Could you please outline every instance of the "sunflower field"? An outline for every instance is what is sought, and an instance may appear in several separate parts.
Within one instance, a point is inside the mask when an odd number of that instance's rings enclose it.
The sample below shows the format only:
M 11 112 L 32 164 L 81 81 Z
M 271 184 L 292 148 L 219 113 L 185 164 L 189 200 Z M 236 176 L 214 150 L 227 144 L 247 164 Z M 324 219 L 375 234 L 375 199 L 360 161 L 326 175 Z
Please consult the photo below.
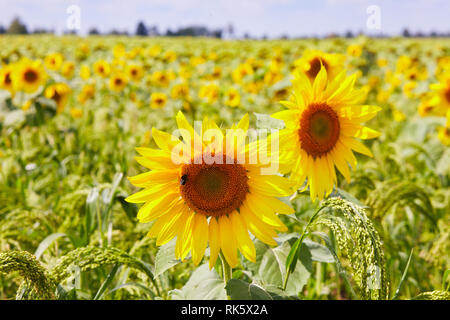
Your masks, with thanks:
M 204 38 L 89 36 L 0 36 L 0 299 L 119 300 L 238 299 L 341 300 L 450 299 L 450 39 L 387 38 L 382 40 L 368 37 L 286 40 L 224 40 Z M 252 141 L 249 133 L 267 133 Z M 174 148 L 179 161 L 174 161 Z

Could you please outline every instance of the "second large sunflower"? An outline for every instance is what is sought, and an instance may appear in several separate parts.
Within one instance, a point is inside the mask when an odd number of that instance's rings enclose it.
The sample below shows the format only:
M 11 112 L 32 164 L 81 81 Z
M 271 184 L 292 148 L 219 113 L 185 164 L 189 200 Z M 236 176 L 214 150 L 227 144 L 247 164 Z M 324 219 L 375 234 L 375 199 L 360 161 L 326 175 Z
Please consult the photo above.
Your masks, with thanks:
M 349 164 L 354 168 L 357 162 L 352 150 L 372 157 L 371 151 L 363 144 L 355 138 L 364 139 L 370 139 L 379 136 L 378 132 L 360 124 L 373 118 L 381 108 L 374 106 L 361 104 L 366 96 L 366 92 L 354 88 L 356 74 L 346 78 L 345 72 L 342 72 L 333 79 L 328 79 L 326 70 L 323 66 L 312 84 L 305 74 L 296 71 L 293 83 L 293 94 L 291 100 L 280 102 L 290 109 L 273 114 L 272 117 L 284 120 L 286 127 L 280 134 L 280 162 L 287 164 L 288 171 L 291 171 L 291 178 L 299 186 L 309 187 L 312 200 L 321 199 L 330 193 L 337 182 L 335 167 L 342 173 L 346 180 L 350 180 Z

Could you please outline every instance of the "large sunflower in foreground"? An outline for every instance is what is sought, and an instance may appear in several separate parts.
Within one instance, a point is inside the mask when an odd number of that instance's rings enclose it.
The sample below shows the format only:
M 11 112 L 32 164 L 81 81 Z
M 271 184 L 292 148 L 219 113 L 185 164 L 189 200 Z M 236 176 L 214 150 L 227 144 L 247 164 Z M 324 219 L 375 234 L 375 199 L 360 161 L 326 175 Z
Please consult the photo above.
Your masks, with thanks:
M 349 163 L 354 169 L 357 162 L 352 150 L 372 157 L 371 151 L 355 138 L 370 139 L 379 136 L 378 132 L 364 126 L 360 124 L 372 118 L 381 110 L 378 106 L 360 105 L 366 95 L 365 91 L 354 89 L 356 74 L 346 78 L 344 70 L 332 80 L 328 80 L 326 68 L 322 67 L 313 83 L 301 72 L 296 72 L 293 82 L 293 94 L 290 101 L 282 101 L 281 103 L 290 109 L 273 114 L 272 117 L 284 120 L 286 127 L 280 133 L 280 162 L 286 163 L 291 173 L 290 177 L 299 187 L 307 180 L 305 188 L 309 185 L 311 200 L 320 199 L 332 192 L 333 186 L 337 181 L 335 167 L 342 173 L 346 180 L 350 181 Z
M 177 237 L 175 251 L 176 258 L 184 259 L 190 251 L 195 265 L 199 264 L 208 245 L 210 249 L 209 267 L 213 267 L 221 250 L 228 264 L 234 268 L 237 264 L 237 249 L 249 260 L 254 262 L 256 258 L 255 248 L 248 231 L 268 245 L 275 245 L 276 230 L 283 231 L 288 230 L 276 214 L 290 214 L 294 212 L 292 208 L 277 198 L 293 194 L 292 185 L 287 179 L 277 175 L 261 175 L 263 164 L 249 164 L 241 159 L 251 159 L 253 152 L 259 152 L 257 148 L 248 148 L 244 140 L 249 126 L 248 115 L 244 116 L 241 121 L 225 134 L 219 128 L 214 121 L 205 118 L 202 123 L 201 133 L 196 133 L 180 111 L 176 118 L 183 141 L 169 134 L 153 128 L 152 135 L 159 149 L 137 148 L 142 157 L 135 158 L 139 163 L 151 171 L 129 178 L 131 184 L 145 189 L 130 196 L 126 200 L 133 203 L 144 203 L 137 215 L 141 223 L 156 220 L 149 231 L 148 236 L 157 238 L 156 245 L 162 245 Z M 180 157 L 176 162 L 172 160 L 174 154 Z

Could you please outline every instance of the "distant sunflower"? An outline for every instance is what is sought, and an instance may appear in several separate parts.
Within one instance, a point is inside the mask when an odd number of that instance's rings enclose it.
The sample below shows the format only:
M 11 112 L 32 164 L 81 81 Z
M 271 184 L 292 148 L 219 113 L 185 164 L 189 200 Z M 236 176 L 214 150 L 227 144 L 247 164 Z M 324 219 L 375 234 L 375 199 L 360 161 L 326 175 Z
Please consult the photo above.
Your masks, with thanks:
M 149 231 L 148 236 L 157 238 L 156 245 L 164 245 L 176 236 L 175 257 L 184 259 L 191 250 L 194 265 L 199 264 L 209 243 L 210 253 L 209 267 L 213 267 L 221 250 L 228 264 L 234 268 L 237 264 L 237 249 L 248 259 L 254 262 L 256 258 L 255 247 L 249 235 L 249 231 L 264 243 L 275 245 L 276 230 L 287 231 L 286 227 L 276 214 L 290 214 L 294 212 L 292 208 L 276 198 L 293 194 L 292 186 L 287 179 L 277 175 L 261 175 L 261 164 L 241 164 L 240 155 L 248 156 L 258 148 L 246 148 L 245 139 L 241 132 L 247 132 L 249 123 L 248 115 L 244 116 L 240 122 L 224 135 L 215 122 L 205 117 L 202 123 L 202 133 L 196 133 L 180 111 L 176 118 L 183 139 L 183 143 L 176 137 L 153 128 L 152 135 L 159 149 L 137 148 L 142 157 L 135 158 L 139 163 L 152 170 L 129 178 L 130 182 L 143 190 L 130 196 L 126 200 L 133 203 L 144 203 L 138 213 L 139 222 L 148 222 L 156 220 Z M 172 160 L 172 152 L 177 146 L 190 151 L 182 156 L 180 165 Z M 212 139 L 205 134 L 210 129 L 214 129 L 216 139 Z M 237 137 L 235 148 L 231 148 L 226 144 Z M 205 154 L 213 155 L 218 161 L 209 161 Z
M 45 61 L 45 66 L 50 70 L 56 71 L 59 70 L 64 60 L 64 56 L 60 53 L 52 53 L 48 55 L 45 58 L 44 63 Z
M 354 44 L 353 45 L 349 45 L 347 48 L 347 53 L 351 56 L 356 57 L 360 57 L 362 53 L 363 49 L 362 45 Z
M 126 86 L 128 82 L 128 80 L 124 73 L 116 73 L 112 75 L 109 80 L 109 86 L 111 90 L 118 92 L 122 91 Z
M 168 87 L 172 79 L 169 73 L 165 71 L 155 71 L 151 76 L 151 80 L 153 83 L 154 84 L 161 87 Z
M 67 84 L 63 83 L 56 83 L 58 84 L 49 85 L 51 86 L 47 87 L 44 93 L 46 98 L 51 99 L 56 103 L 57 107 L 57 111 L 58 113 L 62 112 L 67 103 L 69 96 L 71 92 L 71 89 Z
M 80 68 L 80 77 L 84 80 L 86 80 L 90 78 L 91 77 L 91 73 L 90 69 L 88 65 L 82 65 Z
M 47 75 L 42 64 L 39 60 L 32 61 L 27 59 L 23 59 L 15 67 L 14 71 L 11 75 L 11 79 L 13 84 L 13 88 L 18 91 L 20 90 L 29 93 L 33 93 L 37 91 L 46 81 Z
M 103 60 L 99 60 L 95 62 L 93 66 L 94 73 L 102 77 L 108 77 L 111 71 L 111 67 L 109 63 L 107 61 Z
M 437 129 L 438 133 L 438 137 L 442 144 L 446 146 L 450 146 L 450 110 L 448 110 L 446 116 L 446 122 L 445 126 L 439 127 Z
M 334 78 L 342 69 L 345 58 L 346 57 L 340 54 L 336 54 L 326 53 L 319 50 L 306 50 L 301 58 L 295 61 L 294 65 L 299 71 L 304 73 L 308 77 L 311 82 L 313 82 L 320 70 L 322 65 L 326 69 L 329 79 Z
M 209 84 L 202 85 L 202 86 L 199 91 L 199 97 L 205 100 L 209 103 L 211 104 L 218 100 L 219 96 L 219 87 L 217 84 L 213 83 L 209 83 Z
M 306 186 L 310 187 L 310 196 L 313 201 L 317 198 L 321 199 L 332 191 L 334 185 L 337 181 L 335 167 L 343 174 L 347 181 L 351 181 L 348 163 L 354 168 L 357 162 L 352 150 L 372 157 L 371 151 L 355 138 L 368 139 L 377 137 L 380 133 L 359 124 L 374 117 L 380 109 L 379 107 L 360 104 L 367 94 L 363 91 L 354 89 L 356 74 L 346 78 L 345 71 L 336 76 L 334 80 L 328 81 L 326 68 L 322 67 L 313 83 L 301 72 L 296 72 L 293 84 L 293 95 L 291 101 L 282 101 L 281 103 L 290 109 L 276 113 L 271 117 L 284 120 L 286 127 L 280 133 L 280 162 L 287 163 L 292 172 L 290 178 L 300 186 L 307 180 Z
M 179 83 L 173 86 L 171 90 L 171 97 L 174 99 L 183 99 L 190 100 L 189 89 L 189 87 L 187 83 L 183 82 L 181 83 Z
M 441 80 L 439 83 L 435 83 L 430 85 L 430 89 L 432 90 L 432 96 L 436 107 L 435 108 L 433 113 L 438 116 L 445 116 L 450 109 L 450 75 L 441 78 Z
M 167 101 L 167 95 L 163 93 L 155 92 L 151 94 L 150 100 L 150 104 L 151 108 L 156 109 L 163 108 L 165 105 Z
M 241 99 L 240 94 L 238 90 L 232 87 L 230 89 L 229 88 L 225 94 L 226 101 L 225 99 L 225 105 L 232 107 L 238 107 L 240 104 Z
M 61 73 L 65 78 L 70 79 L 73 77 L 75 69 L 75 63 L 71 61 L 68 61 L 64 62 L 61 68 Z
M 14 69 L 12 65 L 7 65 L 0 69 L 0 89 L 8 90 L 13 96 L 14 92 L 12 80 L 11 76 L 13 72 Z
M 143 78 L 144 74 L 144 70 L 141 66 L 137 65 L 129 65 L 127 68 L 127 73 L 128 77 L 134 81 L 139 81 Z
M 95 84 L 85 84 L 82 89 L 80 93 L 77 98 L 80 103 L 84 103 L 88 100 L 93 98 L 95 96 L 95 92 L 96 88 L 95 89 Z

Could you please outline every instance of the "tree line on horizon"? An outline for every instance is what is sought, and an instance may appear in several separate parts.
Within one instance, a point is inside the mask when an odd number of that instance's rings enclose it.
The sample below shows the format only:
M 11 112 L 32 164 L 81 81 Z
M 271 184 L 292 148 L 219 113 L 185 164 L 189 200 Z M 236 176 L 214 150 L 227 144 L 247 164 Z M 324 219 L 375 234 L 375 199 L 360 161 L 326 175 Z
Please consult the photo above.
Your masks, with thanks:
M 208 27 L 200 25 L 193 25 L 184 27 L 180 27 L 176 30 L 167 29 L 165 32 L 160 32 L 156 25 L 147 26 L 143 21 L 139 21 L 137 25 L 134 33 L 114 29 L 105 33 L 100 32 L 95 26 L 88 31 L 88 35 L 111 35 L 134 36 L 160 36 L 171 37 L 182 36 L 203 37 L 224 38 L 224 36 L 230 37 L 234 37 L 234 28 L 232 24 L 228 24 L 224 29 L 209 29 Z M 33 30 L 29 30 L 19 17 L 15 17 L 7 28 L 0 25 L 0 34 L 22 35 L 31 34 L 55 34 L 54 29 L 37 28 Z M 450 37 L 450 32 L 442 32 L 432 31 L 428 33 L 419 31 L 417 32 L 412 32 L 405 28 L 401 34 L 404 37 Z M 361 31 L 355 33 L 348 31 L 343 34 L 334 33 L 324 36 L 328 38 L 338 37 L 351 38 L 365 34 Z M 244 33 L 243 38 L 248 39 L 257 39 L 248 33 Z M 72 34 L 77 35 L 76 31 L 65 31 L 64 34 Z M 287 35 L 281 35 L 279 39 L 286 39 L 291 38 Z M 379 33 L 376 37 L 389 37 L 391 36 Z M 294 38 L 314 38 L 317 36 L 291 37 Z M 264 34 L 260 39 L 269 39 Z

